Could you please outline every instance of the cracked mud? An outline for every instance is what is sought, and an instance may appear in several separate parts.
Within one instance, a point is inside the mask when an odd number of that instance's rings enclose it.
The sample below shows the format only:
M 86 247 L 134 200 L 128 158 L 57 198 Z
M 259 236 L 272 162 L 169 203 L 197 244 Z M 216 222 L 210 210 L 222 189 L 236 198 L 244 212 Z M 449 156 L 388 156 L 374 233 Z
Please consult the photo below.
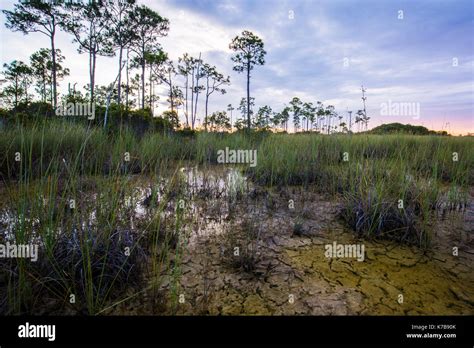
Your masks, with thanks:
M 307 188 L 267 189 L 246 184 L 246 194 L 233 200 L 221 195 L 212 198 L 195 195 L 179 262 L 178 274 L 165 277 L 153 291 L 144 291 L 114 309 L 113 313 L 141 314 L 160 313 L 190 315 L 208 314 L 215 315 L 438 315 L 474 314 L 474 275 L 472 267 L 474 259 L 474 216 L 472 191 L 467 209 L 462 213 L 453 213 L 433 221 L 433 244 L 426 250 L 389 241 L 360 239 L 344 227 L 338 217 L 340 206 L 336 199 L 323 196 Z M 326 258 L 324 245 L 335 242 L 345 244 L 363 244 L 365 248 L 365 260 L 360 262 L 353 258 Z M 237 245 L 242 253 L 236 266 L 234 251 Z M 198 192 L 205 191 L 205 183 L 197 181 Z M 453 255 L 453 248 L 458 248 L 458 256 Z M 289 207 L 288 200 L 293 200 L 294 208 Z M 253 258 L 246 264 L 244 257 Z M 157 305 L 157 297 L 162 298 Z

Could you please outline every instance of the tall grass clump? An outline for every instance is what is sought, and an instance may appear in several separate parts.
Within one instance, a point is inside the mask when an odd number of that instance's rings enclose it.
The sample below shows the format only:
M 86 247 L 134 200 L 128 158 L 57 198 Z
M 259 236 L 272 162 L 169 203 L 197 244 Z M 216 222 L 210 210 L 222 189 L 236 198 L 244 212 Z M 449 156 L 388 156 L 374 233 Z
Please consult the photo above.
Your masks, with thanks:
M 0 138 L 0 173 L 4 178 L 15 179 L 27 175 L 31 178 L 48 176 L 52 172 L 64 173 L 67 169 L 62 166 L 64 162 L 76 165 L 82 174 L 92 173 L 102 167 L 108 155 L 107 138 L 102 131 L 95 129 L 88 130 L 83 126 L 75 124 L 59 123 L 55 122 L 48 126 L 42 124 L 5 130 Z
M 2 223 L 8 227 L 0 231 L 0 242 L 21 245 L 38 245 L 39 251 L 37 263 L 27 259 L 16 258 L 0 260 L 1 285 L 6 284 L 5 293 L 0 304 L 0 312 L 5 314 L 58 313 L 71 312 L 93 314 L 99 313 L 119 299 L 127 288 L 138 286 L 145 273 L 146 259 L 151 249 L 147 228 L 136 229 L 135 205 L 130 202 L 134 194 L 135 187 L 129 175 L 141 167 L 141 145 L 136 137 L 130 132 L 125 131 L 114 137 L 98 129 L 88 129 L 81 125 L 58 123 L 48 128 L 36 126 L 6 131 L 7 139 L 13 142 L 0 141 L 4 151 L 1 164 L 8 215 Z M 124 160 L 124 152 L 129 152 L 131 160 Z M 16 153 L 20 153 L 20 160 L 12 162 Z M 163 252 L 172 252 L 168 247 Z M 153 214 L 160 215 L 159 209 Z
M 347 190 L 343 192 L 341 218 L 360 236 L 397 240 L 403 243 L 416 244 L 422 247 L 428 246 L 431 240 L 431 230 L 430 222 L 438 203 L 439 191 L 438 183 L 423 179 L 416 179 L 406 174 L 402 165 L 393 164 L 389 167 L 380 165 L 369 167 L 362 165 L 357 166 L 355 179 Z M 373 173 L 366 173 L 369 169 Z
M 231 134 L 215 133 L 198 133 L 195 151 L 196 155 L 196 162 L 200 164 L 217 164 L 218 150 L 223 150 L 227 147 L 231 150 L 251 150 L 258 149 L 259 144 L 266 135 L 255 133 L 257 134 L 248 134 L 241 132 Z
M 124 198 L 129 194 L 126 179 L 121 177 L 111 177 L 96 184 L 94 193 L 80 193 L 77 184 L 80 179 L 72 172 L 70 177 L 62 178 L 56 173 L 39 182 L 20 180 L 18 188 L 12 188 L 7 197 L 11 205 L 12 218 L 8 222 L 11 229 L 2 232 L 1 239 L 17 245 L 39 245 L 38 262 L 22 259 L 4 259 L 1 264 L 3 270 L 7 275 L 8 294 L 6 303 L 0 308 L 1 312 L 14 314 L 42 312 L 45 307 L 58 312 L 67 308 L 82 313 L 95 314 L 122 290 L 138 281 L 142 274 L 140 270 L 143 264 L 144 245 L 140 244 L 140 235 L 131 228 L 128 218 L 132 212 L 124 203 Z
M 195 147 L 196 140 L 193 138 L 188 138 L 170 135 L 152 134 L 148 134 L 140 141 L 140 157 L 142 170 L 148 172 L 158 172 L 160 168 L 172 168 L 176 162 L 189 160 L 194 160 L 196 156 Z
M 389 238 L 420 245 L 428 245 L 430 240 L 430 218 L 435 210 L 439 208 L 444 191 L 448 191 L 448 199 L 454 199 L 459 202 L 450 204 L 465 205 L 467 192 L 473 184 L 473 176 L 474 158 L 468 155 L 474 151 L 474 142 L 472 138 L 451 138 L 447 137 L 395 135 L 388 136 L 368 135 L 347 136 L 283 135 L 276 134 L 266 138 L 261 142 L 258 153 L 258 166 L 248 169 L 249 176 L 256 182 L 267 185 L 311 185 L 320 192 L 342 198 L 343 211 L 341 215 L 348 225 L 358 234 L 372 237 Z

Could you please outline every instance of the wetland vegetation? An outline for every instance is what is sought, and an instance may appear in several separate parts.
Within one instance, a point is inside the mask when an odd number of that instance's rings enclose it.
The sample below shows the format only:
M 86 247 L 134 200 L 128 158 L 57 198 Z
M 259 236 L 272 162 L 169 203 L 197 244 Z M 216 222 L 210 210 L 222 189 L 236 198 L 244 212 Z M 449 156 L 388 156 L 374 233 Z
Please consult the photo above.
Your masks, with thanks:
M 0 98 L 0 315 L 381 315 L 388 314 L 421 315 L 474 314 L 474 137 L 452 136 L 444 129 L 433 132 L 422 126 L 389 123 L 370 129 L 369 122 L 378 115 L 367 99 L 379 91 L 405 90 L 384 80 L 359 90 L 360 81 L 374 77 L 367 71 L 338 86 L 338 95 L 324 96 L 333 80 L 312 76 L 306 63 L 320 59 L 315 51 L 295 65 L 304 78 L 295 89 L 287 62 L 307 51 L 309 41 L 300 43 L 304 50 L 289 48 L 278 58 L 280 46 L 296 39 L 278 41 L 276 36 L 268 34 L 269 48 L 264 46 L 263 35 L 233 27 L 231 37 L 207 28 L 200 17 L 177 29 L 196 26 L 210 36 L 209 42 L 187 32 L 190 53 L 166 52 L 162 44 L 173 24 L 154 9 L 168 4 L 146 6 L 135 0 L 73 1 L 28 0 L 7 4 L 2 12 L 8 32 L 4 35 L 31 35 L 46 47 L 10 61 L 3 64 Z M 420 102 L 397 102 L 386 95 L 379 115 L 420 118 Z M 59 84 L 73 74 L 79 80 L 86 75 L 88 84 L 76 90 L 77 80 L 70 80 L 66 91 Z M 252 84 L 264 74 L 271 74 L 271 85 Z M 349 62 L 362 62 L 356 55 L 354 61 L 344 56 L 344 73 L 349 73 Z M 221 45 L 224 36 L 226 45 L 200 52 L 203 44 Z M 221 104 L 226 93 L 232 93 L 232 104 Z M 119 63 L 112 74 L 105 61 Z M 190 10 L 174 20 L 194 17 Z M 311 25 L 304 35 L 321 32 Z M 336 62 L 332 52 L 321 61 Z M 455 101 L 438 98 L 452 109 Z M 324 81 L 325 85 L 313 89 L 313 81 Z M 265 69 L 267 51 L 274 54 Z M 446 90 L 462 91 L 462 83 Z M 340 67 L 330 69 L 336 78 Z M 318 47 L 324 48 L 324 41 L 317 39 Z M 179 40 L 168 47 L 181 47 Z
M 132 131 L 113 133 L 65 122 L 29 127 L 20 126 L 2 131 L 1 141 L 2 205 L 2 240 L 22 245 L 37 243 L 40 247 L 38 262 L 21 259 L 2 259 L 2 313 L 61 313 L 220 314 L 351 314 L 416 313 L 425 314 L 472 313 L 473 181 L 473 138 L 401 135 L 341 135 L 246 133 L 218 134 L 201 132 L 191 135 L 148 133 L 138 138 Z M 226 148 L 257 149 L 258 166 L 217 164 L 217 152 Z M 324 245 L 338 243 L 364 243 L 366 252 L 365 261 L 326 258 Z M 398 294 L 405 294 L 406 304 L 398 304 Z

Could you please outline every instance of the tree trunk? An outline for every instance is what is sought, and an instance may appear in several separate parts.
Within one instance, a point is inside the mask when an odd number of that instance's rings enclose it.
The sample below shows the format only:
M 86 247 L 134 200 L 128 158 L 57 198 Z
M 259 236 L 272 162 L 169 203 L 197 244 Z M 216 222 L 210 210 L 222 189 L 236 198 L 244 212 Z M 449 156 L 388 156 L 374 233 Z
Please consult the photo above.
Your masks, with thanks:
M 169 71 L 169 77 L 170 95 L 170 103 L 171 111 L 173 114 L 174 108 L 174 99 L 173 88 L 171 76 L 171 71 Z
M 145 47 L 143 43 L 142 48 L 142 58 L 141 62 L 142 72 L 141 76 L 142 92 L 142 109 L 146 108 L 145 107 Z
M 28 85 L 26 81 L 26 78 L 24 83 L 25 93 L 25 101 L 27 105 L 28 103 Z
M 194 110 L 194 117 L 196 117 L 197 113 L 197 109 L 199 93 L 199 76 L 200 76 L 199 72 L 201 61 L 201 54 L 200 52 L 198 63 L 196 75 L 196 96 Z
M 119 50 L 119 66 L 118 85 L 118 95 L 117 102 L 120 108 L 121 104 L 121 79 L 122 73 L 121 75 L 122 67 L 122 63 L 123 47 L 121 46 Z
M 129 50 L 127 47 L 127 60 L 126 77 L 126 108 L 128 111 L 129 105 L 129 69 Z
M 149 71 L 149 81 L 150 95 L 150 99 L 149 103 L 150 109 L 152 112 L 153 115 L 153 95 L 152 86 L 153 88 L 152 79 L 152 64 L 150 64 Z
M 18 79 L 19 78 L 15 77 L 15 96 L 14 101 L 15 109 L 18 105 L 18 92 L 19 90 Z
M 193 66 L 192 73 L 192 77 L 191 98 L 191 118 L 192 128 L 194 131 L 195 124 L 194 109 L 193 104 L 194 106 L 194 70 L 195 70 Z
M 205 112 L 205 129 L 207 132 L 207 126 L 208 110 L 208 104 L 209 96 L 206 92 Z
M 46 102 L 47 97 L 46 88 L 46 77 L 43 69 L 42 78 L 42 100 L 45 104 Z
M 185 115 L 186 121 L 186 126 L 189 127 L 188 114 L 188 78 L 189 74 L 187 72 L 186 74 L 185 92 L 185 97 L 186 111 Z
M 93 84 L 92 81 L 93 77 L 92 79 L 92 52 L 89 52 L 89 86 L 90 102 L 91 106 L 92 104 L 92 93 L 93 95 L 92 88 Z
M 206 92 L 205 109 L 205 130 L 207 133 L 207 125 L 208 109 L 209 91 L 209 77 L 207 78 L 206 87 Z
M 199 96 L 199 89 L 197 89 L 196 94 L 195 104 L 194 109 L 194 117 L 196 117 L 197 113 L 198 98 Z M 197 80 L 197 86 L 199 86 L 198 84 L 199 78 Z
M 53 96 L 53 108 L 56 109 L 57 105 L 57 76 L 56 72 L 57 68 L 56 63 L 56 59 L 55 44 L 54 40 L 55 36 L 55 29 L 54 18 L 53 21 L 53 30 L 51 34 L 52 64 L 52 80 L 53 88 L 52 92 Z
M 250 109 L 250 59 L 248 59 L 247 64 L 247 125 L 249 132 L 251 128 Z
M 137 107 L 140 107 L 141 101 L 141 88 L 140 83 L 141 82 L 137 81 Z
M 93 52 L 92 54 L 92 58 L 91 77 L 91 108 L 93 107 L 95 98 L 95 93 L 94 95 L 95 89 L 95 78 L 96 60 L 96 52 Z

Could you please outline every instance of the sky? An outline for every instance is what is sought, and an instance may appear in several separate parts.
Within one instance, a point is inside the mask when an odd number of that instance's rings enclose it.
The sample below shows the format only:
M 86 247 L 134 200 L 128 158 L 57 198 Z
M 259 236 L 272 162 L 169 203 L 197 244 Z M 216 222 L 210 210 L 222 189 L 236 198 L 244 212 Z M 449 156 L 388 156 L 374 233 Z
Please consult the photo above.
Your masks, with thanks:
M 241 98 L 246 96 L 246 76 L 233 71 L 229 41 L 244 30 L 249 30 L 263 39 L 266 51 L 265 64 L 253 70 L 250 84 L 256 107 L 268 105 L 278 112 L 295 96 L 304 101 L 334 105 L 338 113 L 346 118 L 349 112 L 362 109 L 361 86 L 365 86 L 369 129 L 384 123 L 396 122 L 422 125 L 430 129 L 445 130 L 455 135 L 474 132 L 474 0 L 406 0 L 363 0 L 359 1 L 341 0 L 138 0 L 170 20 L 170 30 L 167 36 L 160 39 L 160 43 L 173 61 L 186 52 L 197 57 L 201 52 L 203 60 L 217 67 L 218 71 L 230 76 L 231 84 L 224 95 L 211 95 L 209 111 L 225 110 L 229 102 L 237 107 Z M 15 59 L 27 62 L 32 53 L 42 47 L 49 47 L 48 38 L 38 33 L 25 35 L 5 29 L 5 16 L 0 14 L 0 64 L 9 63 Z M 56 45 L 66 58 L 64 65 L 70 69 L 71 75 L 61 82 L 60 91 L 65 93 L 70 82 L 82 87 L 88 83 L 88 57 L 78 53 L 70 35 L 59 32 Z M 118 70 L 118 58 L 98 57 L 97 84 L 107 85 L 114 80 Z M 12 9 L 15 1 L 0 0 L 2 9 Z M 166 110 L 166 97 L 162 96 L 158 112 Z M 203 119 L 203 104 L 197 118 Z

